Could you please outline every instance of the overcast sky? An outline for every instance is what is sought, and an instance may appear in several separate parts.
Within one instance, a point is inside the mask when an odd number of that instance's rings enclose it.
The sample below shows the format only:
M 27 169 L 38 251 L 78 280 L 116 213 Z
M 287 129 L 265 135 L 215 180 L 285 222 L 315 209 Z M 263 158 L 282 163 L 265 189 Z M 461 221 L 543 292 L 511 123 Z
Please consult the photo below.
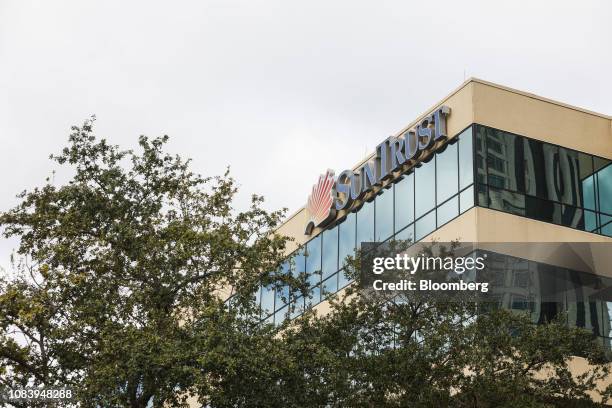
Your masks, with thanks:
M 268 208 L 288 207 L 291 213 L 303 205 L 317 176 L 327 168 L 340 171 L 353 165 L 387 136 L 397 131 L 472 75 L 606 114 L 612 114 L 612 1 L 354 1 L 223 0 L 215 1 L 0 1 L 0 211 L 16 205 L 15 193 L 42 183 L 55 167 L 47 156 L 62 149 L 72 124 L 79 124 L 91 114 L 97 114 L 96 133 L 129 149 L 140 135 L 170 135 L 169 151 L 193 158 L 194 169 L 205 175 L 220 174 L 228 164 L 242 186 L 237 206 L 244 206 L 251 192 L 265 195 Z M 0 239 L 0 265 L 5 265 L 12 243 Z

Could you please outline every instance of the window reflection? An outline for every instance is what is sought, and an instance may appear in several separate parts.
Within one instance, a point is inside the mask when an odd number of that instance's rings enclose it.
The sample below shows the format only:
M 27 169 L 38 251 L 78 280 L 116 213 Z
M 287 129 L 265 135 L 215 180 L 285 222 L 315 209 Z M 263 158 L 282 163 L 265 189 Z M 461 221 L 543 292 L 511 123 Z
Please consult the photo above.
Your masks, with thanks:
M 474 187 L 472 186 L 467 189 L 461 192 L 460 195 L 459 202 L 460 200 L 460 213 L 462 213 L 466 211 L 474 206 Z
M 478 205 L 484 206 L 544 221 L 601 234 L 608 234 L 608 228 L 604 228 L 602 219 L 607 211 L 612 211 L 612 171 L 609 160 L 573 150 L 482 126 L 476 124 L 475 150 L 476 154 L 474 159 L 477 178 L 477 199 Z
M 327 295 L 335 293 L 338 289 L 338 274 L 335 274 L 330 277 L 322 282 L 322 298 L 328 297 L 327 296 Z
M 349 213 L 346 218 L 339 226 L 339 266 L 343 267 L 345 261 L 348 256 L 354 256 L 355 252 L 356 241 L 356 217 L 354 213 Z
M 437 224 L 438 228 L 451 220 L 457 216 L 459 209 L 458 196 L 456 196 L 449 200 L 444 204 L 437 208 Z
M 376 234 L 376 241 L 381 242 L 387 239 L 393 234 L 393 219 L 394 213 L 393 204 L 394 206 L 393 197 L 393 187 L 392 184 L 390 189 L 383 189 L 382 194 L 379 194 L 376 198 L 375 210 L 376 216 L 375 224 Z
M 416 212 L 415 216 L 418 218 L 435 207 L 435 193 L 436 195 L 435 186 L 435 160 L 431 160 L 415 170 L 415 208 Z
M 436 229 L 436 211 L 434 210 L 429 213 L 420 219 L 416 221 L 415 225 L 415 237 L 418 242 L 420 240 L 432 232 Z
M 530 195 L 542 198 L 556 201 L 560 201 L 559 190 L 555 182 L 556 169 L 558 166 L 558 155 L 559 157 L 558 147 L 540 142 L 535 140 L 526 140 L 524 144 L 525 166 L 525 192 Z
M 266 286 L 262 288 L 261 303 L 262 317 L 266 317 L 271 314 L 274 310 L 274 303 L 275 297 L 274 288 L 271 286 Z
M 608 163 L 607 165 L 597 172 L 597 176 L 599 195 L 600 211 L 610 215 L 612 215 L 612 164 Z
M 473 183 L 473 156 L 472 127 L 468 127 L 459 137 L 458 147 L 459 153 L 459 188 L 462 190 Z
M 320 282 L 321 274 L 321 236 L 323 235 L 318 235 L 306 244 L 306 268 L 307 278 L 309 285 L 314 286 Z
M 358 210 L 356 214 L 357 220 L 357 247 L 359 248 L 363 242 L 374 242 L 374 201 L 370 202 L 365 202 L 362 207 Z
M 403 179 L 396 183 L 394 188 L 395 204 L 395 231 L 398 231 L 414 221 L 414 173 L 409 173 L 411 174 L 404 175 Z
M 337 226 L 331 229 L 323 231 L 322 236 L 322 279 L 325 279 L 335 273 L 338 269 L 338 235 L 339 227 Z
M 457 160 L 458 150 L 457 143 L 448 145 L 444 151 L 436 154 L 436 173 L 437 205 L 441 204 L 458 192 L 458 167 Z

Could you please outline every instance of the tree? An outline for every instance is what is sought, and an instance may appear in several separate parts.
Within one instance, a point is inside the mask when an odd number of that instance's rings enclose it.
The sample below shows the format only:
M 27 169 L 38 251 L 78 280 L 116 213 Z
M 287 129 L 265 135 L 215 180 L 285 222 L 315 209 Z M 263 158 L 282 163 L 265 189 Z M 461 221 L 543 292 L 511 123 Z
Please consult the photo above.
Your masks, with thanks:
M 43 187 L 19 194 L 21 204 L 0 215 L 5 236 L 20 238 L 15 265 L 16 277 L 0 279 L 0 385 L 11 388 L 28 385 L 49 387 L 63 385 L 75 387 L 81 405 L 111 407 L 180 406 L 190 393 L 201 349 L 236 317 L 224 307 L 221 288 L 235 286 L 242 293 L 249 293 L 260 279 L 275 279 L 263 272 L 273 270 L 285 251 L 286 239 L 272 233 L 282 218 L 285 210 L 269 212 L 262 208 L 263 197 L 253 196 L 249 210 L 238 212 L 231 207 L 237 187 L 230 175 L 204 178 L 190 171 L 189 161 L 163 152 L 167 137 L 139 139 L 140 152 L 122 150 L 93 135 L 93 118 L 79 127 L 73 127 L 68 146 L 51 158 L 74 173 L 66 185 L 56 186 L 48 180 Z M 247 296 L 239 298 L 244 307 L 248 307 Z

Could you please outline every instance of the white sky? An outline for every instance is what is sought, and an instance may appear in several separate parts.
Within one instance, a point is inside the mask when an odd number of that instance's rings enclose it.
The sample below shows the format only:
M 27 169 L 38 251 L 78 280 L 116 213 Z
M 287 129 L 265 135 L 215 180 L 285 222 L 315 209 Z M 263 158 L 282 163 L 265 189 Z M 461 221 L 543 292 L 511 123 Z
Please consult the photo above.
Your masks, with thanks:
M 291 213 L 305 203 L 310 187 L 327 167 L 339 171 L 350 167 L 387 136 L 399 130 L 468 77 L 473 76 L 612 115 L 612 2 L 608 1 L 342 1 L 234 0 L 206 1 L 0 1 L 0 211 L 16 205 L 15 193 L 42 183 L 55 167 L 47 158 L 65 145 L 71 124 L 79 124 L 91 114 L 97 114 L 97 134 L 127 148 L 134 146 L 138 135 L 171 135 L 169 151 L 193 158 L 194 169 L 205 175 L 221 174 L 228 164 L 243 188 L 237 204 L 243 208 L 252 192 L 265 195 L 268 208 L 288 207 Z M 0 265 L 8 265 L 8 254 L 16 242 L 0 239 Z

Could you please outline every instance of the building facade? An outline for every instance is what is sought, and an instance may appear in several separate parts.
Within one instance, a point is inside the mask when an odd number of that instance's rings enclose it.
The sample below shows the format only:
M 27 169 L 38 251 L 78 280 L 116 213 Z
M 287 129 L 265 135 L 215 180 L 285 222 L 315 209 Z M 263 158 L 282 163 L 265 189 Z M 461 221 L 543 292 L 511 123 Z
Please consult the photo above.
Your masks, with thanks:
M 327 297 L 352 284 L 343 271 L 343 260 L 364 242 L 382 242 L 392 239 L 419 241 L 453 241 L 515 243 L 612 243 L 612 118 L 477 79 L 470 79 L 424 114 L 378 147 L 376 152 L 351 169 L 336 177 L 330 172 L 323 176 L 311 195 L 308 206 L 296 212 L 277 231 L 296 240 L 282 268 L 284 273 L 307 273 L 310 290 L 309 295 L 290 297 L 288 288 L 261 287 L 256 297 L 261 306 L 261 321 L 276 324 L 297 317 L 307 308 L 327 309 Z M 561 312 L 567 312 L 568 324 L 591 329 L 608 349 L 612 340 L 612 298 L 599 290 L 601 285 L 570 265 L 552 264 L 545 254 L 520 253 L 500 254 L 491 262 L 499 272 L 499 284 L 508 288 L 498 299 L 501 307 L 530 311 L 534 323 L 542 322 Z M 612 265 L 605 263 L 605 249 L 590 247 L 589 270 L 604 279 L 612 279 Z M 539 289 L 545 279 L 558 279 L 564 286 L 550 293 Z M 317 195 L 325 196 L 326 188 L 331 189 L 333 202 L 311 199 Z

